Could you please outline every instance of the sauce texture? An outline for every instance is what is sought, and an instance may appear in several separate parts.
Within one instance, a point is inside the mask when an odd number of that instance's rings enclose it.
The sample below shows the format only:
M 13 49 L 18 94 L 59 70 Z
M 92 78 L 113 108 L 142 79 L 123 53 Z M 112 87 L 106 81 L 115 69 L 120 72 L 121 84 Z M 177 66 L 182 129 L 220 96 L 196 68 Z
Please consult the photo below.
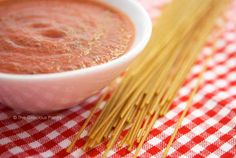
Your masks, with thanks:
M 129 49 L 133 42 L 135 32 L 134 27 L 129 18 L 119 11 L 98 1 L 92 0 L 6 0 L 0 3 L 0 72 L 18 74 L 37 74 L 61 72 L 80 69 L 97 65 L 113 60 L 123 55 Z

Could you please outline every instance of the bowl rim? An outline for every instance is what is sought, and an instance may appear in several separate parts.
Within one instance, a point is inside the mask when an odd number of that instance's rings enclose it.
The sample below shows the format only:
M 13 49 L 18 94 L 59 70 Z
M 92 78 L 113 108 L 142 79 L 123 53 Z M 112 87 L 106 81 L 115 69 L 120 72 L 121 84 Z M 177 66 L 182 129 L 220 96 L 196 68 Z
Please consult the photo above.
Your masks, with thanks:
M 81 69 L 68 71 L 62 72 L 51 73 L 41 74 L 18 74 L 4 73 L 0 72 L 0 79 L 15 80 L 43 80 L 59 78 L 76 76 L 81 75 L 83 76 L 94 72 L 99 72 L 105 69 L 109 69 L 110 68 L 118 65 L 123 62 L 127 61 L 128 59 L 136 57 L 144 48 L 148 42 L 151 36 L 152 30 L 152 24 L 151 19 L 147 12 L 146 11 L 140 3 L 134 0 L 126 0 L 128 3 L 127 4 L 131 5 L 137 9 L 142 15 L 142 19 L 145 24 L 144 30 L 143 30 L 145 33 L 141 40 L 139 41 L 123 55 L 115 59 L 102 64 L 89 67 Z M 126 14 L 128 17 L 132 19 L 132 17 Z M 108 3 L 105 0 L 104 3 Z M 119 8 L 116 9 L 120 10 Z

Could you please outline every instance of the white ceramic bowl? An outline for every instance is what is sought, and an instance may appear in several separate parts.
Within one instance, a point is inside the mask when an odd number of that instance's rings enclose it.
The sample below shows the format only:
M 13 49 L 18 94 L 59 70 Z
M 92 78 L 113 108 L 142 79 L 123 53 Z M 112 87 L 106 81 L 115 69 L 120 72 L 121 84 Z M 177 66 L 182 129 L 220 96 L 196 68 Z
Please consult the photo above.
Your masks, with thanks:
M 77 105 L 81 101 L 97 92 L 109 84 L 114 79 L 119 76 L 142 50 L 146 45 L 151 35 L 152 26 L 151 21 L 148 15 L 141 5 L 136 0 L 102 0 L 106 3 L 120 10 L 129 16 L 134 24 L 136 31 L 135 41 L 131 49 L 124 55 L 117 59 L 104 64 L 84 69 L 59 73 L 32 75 L 17 75 L 0 73 L 0 103 L 11 107 L 15 109 L 19 109 L 31 112 L 49 112 L 68 108 Z

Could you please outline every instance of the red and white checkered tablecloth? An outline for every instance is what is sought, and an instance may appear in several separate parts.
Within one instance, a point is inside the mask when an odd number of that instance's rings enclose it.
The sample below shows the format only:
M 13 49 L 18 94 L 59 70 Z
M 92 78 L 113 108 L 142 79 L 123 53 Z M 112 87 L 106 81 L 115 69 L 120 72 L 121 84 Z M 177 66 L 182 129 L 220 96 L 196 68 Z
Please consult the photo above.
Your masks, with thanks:
M 204 75 L 204 82 L 194 99 L 194 103 L 187 116 L 186 116 L 174 142 L 169 152 L 168 157 L 191 157 L 198 158 L 205 157 L 214 158 L 218 157 L 229 158 L 236 157 L 236 17 L 236 0 L 231 6 L 225 14 L 225 21 L 219 19 L 220 29 L 214 30 L 213 34 L 218 33 L 218 37 L 215 37 L 207 43 L 187 80 L 176 98 L 171 109 L 166 116 L 157 120 L 147 140 L 140 151 L 139 157 L 160 157 L 169 140 L 179 116 L 186 105 L 190 92 L 196 81 L 198 74 L 201 70 L 204 56 L 209 53 L 213 53 L 213 57 L 209 63 L 207 71 Z M 73 136 L 81 127 L 95 101 L 90 101 L 90 103 L 82 103 L 79 106 L 53 114 L 42 116 L 18 113 L 1 104 L 0 107 L 0 158 L 17 157 L 91 157 L 100 157 L 105 148 L 104 144 L 99 145 L 97 148 L 85 153 L 81 148 L 86 139 L 82 138 L 76 143 L 76 150 L 70 154 L 66 153 L 65 149 L 70 143 Z M 159 16 L 161 8 L 169 1 L 166 0 L 139 0 L 149 12 L 152 17 Z M 125 148 L 119 149 L 115 147 L 108 153 L 109 157 L 132 157 L 134 151 L 130 152 Z M 86 135 L 85 131 L 82 135 Z

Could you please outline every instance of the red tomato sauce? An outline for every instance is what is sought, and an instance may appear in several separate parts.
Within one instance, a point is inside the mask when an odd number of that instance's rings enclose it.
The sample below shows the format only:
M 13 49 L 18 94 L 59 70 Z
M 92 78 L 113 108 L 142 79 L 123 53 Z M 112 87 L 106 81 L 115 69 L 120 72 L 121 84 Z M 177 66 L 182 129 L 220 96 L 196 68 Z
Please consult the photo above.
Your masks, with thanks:
M 18 74 L 37 74 L 61 72 L 80 69 L 97 65 L 113 60 L 123 55 L 129 49 L 133 42 L 135 34 L 134 26 L 128 17 L 119 11 L 98 1 L 92 0 L 5 0 L 0 3 L 0 72 Z

